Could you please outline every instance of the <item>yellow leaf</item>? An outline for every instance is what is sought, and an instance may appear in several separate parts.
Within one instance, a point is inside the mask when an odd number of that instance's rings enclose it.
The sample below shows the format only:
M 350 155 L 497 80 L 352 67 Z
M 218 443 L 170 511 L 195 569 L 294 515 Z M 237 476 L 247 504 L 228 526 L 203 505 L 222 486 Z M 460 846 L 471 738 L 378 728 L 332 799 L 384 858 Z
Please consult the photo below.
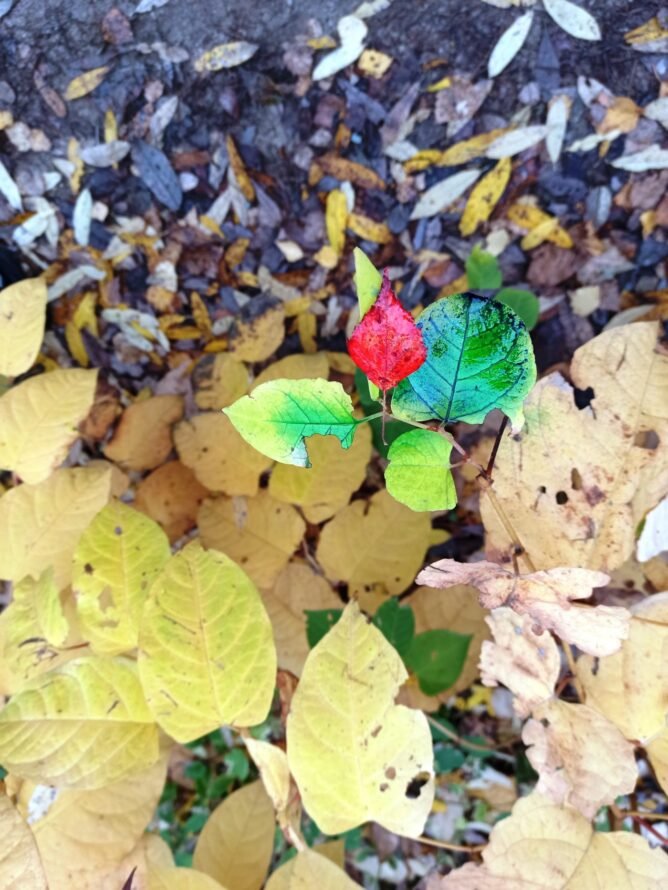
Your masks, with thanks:
M 46 878 L 32 833 L 8 797 L 3 792 L 0 796 L 0 885 L 8 890 L 48 890 Z
M 333 189 L 328 193 L 326 204 L 326 229 L 330 245 L 337 255 L 341 255 L 345 246 L 345 230 L 348 217 L 348 213 L 347 200 L 345 195 L 340 189 Z
M 195 400 L 199 408 L 206 410 L 219 410 L 228 406 L 247 393 L 249 380 L 247 367 L 240 361 L 228 353 L 219 353 L 214 356 L 208 357 L 198 364 L 194 374 L 196 386 Z
M 82 97 L 88 94 L 97 88 L 102 83 L 111 66 L 102 66 L 84 72 L 73 79 L 68 85 L 64 94 L 64 98 L 68 101 L 74 100 Z
M 430 149 L 419 152 L 405 163 L 406 172 L 413 173 L 426 169 L 430 166 L 459 166 L 485 154 L 488 147 L 500 136 L 510 131 L 507 127 L 490 131 L 460 142 L 443 151 Z
M 66 322 L 64 332 L 67 346 L 72 357 L 76 363 L 85 368 L 89 366 L 90 361 L 80 329 L 76 327 L 75 321 L 71 320 Z
M 225 890 L 225 888 L 206 874 L 191 868 L 175 867 L 157 867 L 149 869 L 148 890 Z
M 392 57 L 380 51 L 371 49 L 365 49 L 362 53 L 357 64 L 362 73 L 374 78 L 378 79 L 382 78 L 389 68 L 393 61 Z
M 0 712 L 0 761 L 6 769 L 21 777 L 43 783 L 87 789 L 100 788 L 146 769 L 158 760 L 158 731 L 144 699 L 134 663 L 127 660 L 90 656 L 71 661 L 56 670 L 37 677 L 11 699 Z
M 172 425 L 183 417 L 183 397 L 175 395 L 160 395 L 134 403 L 125 410 L 111 440 L 104 448 L 105 456 L 125 469 L 134 470 L 153 469 L 163 463 L 172 449 Z
M 23 373 L 29 369 L 37 357 L 44 333 L 47 296 L 47 287 L 43 278 L 32 278 L 15 283 L 0 291 L 0 374 L 12 377 Z
M 230 352 L 240 361 L 254 362 L 266 360 L 276 351 L 283 341 L 285 336 L 284 322 L 285 311 L 282 305 L 274 305 L 261 315 L 248 321 L 238 321 L 233 328 L 230 337 Z
M 335 609 L 341 607 L 341 601 L 331 588 L 329 582 L 306 565 L 301 563 L 289 563 L 281 572 L 272 589 L 262 592 L 263 601 L 271 620 L 277 652 L 279 668 L 289 671 L 297 676 L 301 674 L 302 668 L 310 649 L 306 635 L 305 610 Z
M 452 78 L 449 76 L 445 76 L 434 83 L 428 86 L 426 89 L 427 92 L 438 92 L 444 89 L 449 88 L 452 84 Z
M 336 865 L 323 855 L 314 850 L 307 848 L 278 868 L 270 877 L 264 890 L 310 890 L 315 887 L 319 890 L 359 890 L 360 885 L 353 881 Z
M 204 501 L 198 515 L 198 524 L 203 543 L 225 553 L 243 568 L 258 586 L 263 589 L 271 588 L 282 570 L 300 543 L 306 527 L 298 512 L 291 506 L 276 501 L 265 491 L 261 491 L 255 498 L 217 498 Z
M 489 218 L 506 188 L 510 178 L 512 167 L 511 158 L 502 158 L 494 168 L 475 185 L 470 195 L 460 222 L 460 231 L 462 235 L 467 236 L 472 234 L 481 222 L 485 221 Z
M 200 834 L 193 856 L 194 867 L 234 890 L 260 890 L 265 880 L 272 857 L 275 825 L 274 809 L 261 781 L 256 781 L 228 795 L 211 814 Z
M 313 259 L 321 266 L 326 269 L 334 269 L 338 265 L 339 257 L 336 251 L 328 244 L 324 246 L 313 255 Z
M 285 357 L 271 364 L 258 375 L 253 382 L 251 390 L 264 383 L 278 379 L 307 379 L 327 378 L 329 373 L 329 366 L 327 354 L 323 352 L 312 354 L 296 354 Z
M 628 133 L 635 129 L 643 110 L 629 97 L 620 96 L 614 98 L 598 128 L 599 132 L 604 133 L 612 131 L 619 131 L 622 133 Z
M 317 330 L 317 320 L 314 313 L 307 311 L 300 314 L 297 319 L 297 328 L 301 346 L 304 352 L 308 354 L 315 354 L 317 350 L 316 336 Z
M 58 469 L 45 481 L 36 485 L 23 484 L 10 490 L 0 498 L 0 526 L 3 530 L 0 540 L 0 578 L 17 582 L 29 574 L 37 578 L 47 567 L 52 566 L 56 585 L 61 589 L 67 585 L 71 577 L 71 558 L 79 536 L 109 498 L 111 479 L 110 468 L 94 468 Z
M 183 464 L 191 469 L 199 482 L 211 491 L 221 491 L 229 495 L 254 495 L 258 493 L 260 476 L 272 466 L 273 461 L 259 453 L 241 437 L 225 414 L 220 412 L 199 414 L 181 423 L 175 429 L 174 438 L 177 451 Z
M 596 392 L 590 409 L 580 410 L 575 403 L 572 387 L 556 372 L 538 382 L 524 405 L 528 424 L 519 439 L 505 438 L 498 452 L 494 475 L 494 493 L 502 509 L 512 514 L 514 526 L 538 570 L 567 565 L 609 572 L 622 565 L 634 550 L 638 523 L 668 492 L 668 451 L 652 443 L 668 441 L 668 357 L 656 348 L 658 328 L 655 322 L 640 322 L 607 330 L 577 350 L 571 366 L 572 383 L 583 391 L 592 386 Z M 495 562 L 505 563 L 510 546 L 506 533 L 486 495 L 482 497 L 482 515 L 487 534 L 488 556 Z
M 364 165 L 336 155 L 329 153 L 317 158 L 317 166 L 327 173 L 341 181 L 349 181 L 365 189 L 372 189 L 384 190 L 386 185 L 382 178 L 372 169 Z
M 657 15 L 640 26 L 628 32 L 624 36 L 625 42 L 631 45 L 640 45 L 664 39 L 668 37 L 668 29 L 662 24 Z
M 569 233 L 561 227 L 558 220 L 531 203 L 517 203 L 508 208 L 507 219 L 522 228 L 529 230 L 530 234 L 524 237 L 521 247 L 526 250 L 531 249 L 546 240 L 566 249 L 573 247 L 573 242 Z
M 170 557 L 169 541 L 158 525 L 140 512 L 116 500 L 107 505 L 95 518 L 80 538 L 74 554 L 72 586 L 76 595 L 77 609 L 83 635 L 96 653 L 114 655 L 134 649 L 137 644 L 140 614 L 151 583 Z
M 248 736 L 243 739 L 247 749 L 252 759 L 259 770 L 264 788 L 269 797 L 278 816 L 286 812 L 290 801 L 290 795 L 291 777 L 285 751 L 275 745 Z
M 77 139 L 72 137 L 68 140 L 67 151 L 67 160 L 73 165 L 73 170 L 70 176 L 70 187 L 73 195 L 77 195 L 79 191 L 81 182 L 84 172 L 84 164 L 79 152 L 80 145 Z
M 387 594 L 394 595 L 401 593 L 410 585 L 422 564 L 427 547 L 431 524 L 429 514 L 414 512 L 398 503 L 384 490 L 373 495 L 368 502 L 359 499 L 343 509 L 322 530 L 317 551 L 317 559 L 329 580 L 348 582 L 350 596 L 360 596 L 367 587 L 380 583 Z
M 286 464 L 276 464 L 270 477 L 269 491 L 272 496 L 279 500 L 300 506 L 308 522 L 319 523 L 329 518 L 348 504 L 350 497 L 364 482 L 367 466 L 372 454 L 371 431 L 368 425 L 361 425 L 357 430 L 351 447 L 344 451 L 334 436 L 314 436 L 309 439 L 309 456 L 312 466 L 306 471 L 302 468 Z
M 209 71 L 214 72 L 226 68 L 236 67 L 251 58 L 257 50 L 259 46 L 243 41 L 235 41 L 216 46 L 200 55 L 194 63 L 195 70 L 199 72 Z
M 245 198 L 250 202 L 254 201 L 255 197 L 255 190 L 252 182 L 247 172 L 242 159 L 231 136 L 226 136 L 226 145 L 230 164 L 238 186 Z
M 590 890 L 594 887 L 629 888 L 636 890 L 651 890 L 668 885 L 668 858 L 662 850 L 651 849 L 645 839 L 630 832 L 597 832 L 586 818 L 572 808 L 556 806 L 535 791 L 527 797 L 519 799 L 513 808 L 511 816 L 497 823 L 482 854 L 483 865 L 468 864 L 431 883 L 430 890 L 473 890 L 478 887 L 487 890 L 526 890 L 539 887 L 543 890 Z
M 113 110 L 110 108 L 105 112 L 104 121 L 104 141 L 108 143 L 115 142 L 118 138 L 118 127 L 116 118 Z
M 78 436 L 77 427 L 84 419 L 93 405 L 97 378 L 97 370 L 55 370 L 29 379 L 9 390 L 0 400 L 0 466 L 17 473 L 26 483 L 37 484 L 47 479 L 52 469 L 63 461 L 71 444 Z
M 363 239 L 381 244 L 391 243 L 393 236 L 388 226 L 384 223 L 373 220 L 361 214 L 355 213 L 351 213 L 348 218 L 347 228 Z
M 349 374 L 354 375 L 356 370 L 356 366 L 350 357 L 347 353 L 331 352 L 332 351 L 324 353 L 327 357 L 331 370 L 344 374 Z
M 192 292 L 190 297 L 191 305 L 191 310 L 193 318 L 197 326 L 203 337 L 207 338 L 211 336 L 212 332 L 212 324 L 206 304 L 200 295 L 196 292 Z
M 156 469 L 141 481 L 136 489 L 134 507 L 149 516 L 161 526 L 172 543 L 180 538 L 196 524 L 197 510 L 208 493 L 207 489 L 198 482 L 191 470 L 178 461 L 172 460 Z
M 239 567 L 221 552 L 203 550 L 199 541 L 193 541 L 171 559 L 153 584 L 142 615 L 139 644 L 139 669 L 148 704 L 160 726 L 178 741 L 189 742 L 225 723 L 248 726 L 264 721 L 271 703 L 276 673 L 276 655 L 271 634 L 271 625 L 256 587 Z
M 131 777 L 94 791 L 60 789 L 44 815 L 32 822 L 31 826 L 48 879 L 50 888 L 78 888 L 80 879 L 89 871 L 97 872 L 110 870 L 137 847 L 162 795 L 166 773 L 166 762 L 164 758 L 141 774 L 141 780 Z M 32 797 L 39 799 L 43 791 L 40 786 L 24 782 L 19 799 L 23 809 L 27 814 Z
M 339 621 L 310 653 L 292 702 L 287 724 L 288 761 L 306 809 L 326 834 L 340 833 L 372 820 L 393 832 L 415 838 L 422 833 L 434 797 L 433 758 L 430 730 L 424 714 L 393 702 L 407 675 L 399 654 L 352 600 L 346 607 Z M 420 786 L 416 796 L 407 797 L 406 788 L 415 781 Z

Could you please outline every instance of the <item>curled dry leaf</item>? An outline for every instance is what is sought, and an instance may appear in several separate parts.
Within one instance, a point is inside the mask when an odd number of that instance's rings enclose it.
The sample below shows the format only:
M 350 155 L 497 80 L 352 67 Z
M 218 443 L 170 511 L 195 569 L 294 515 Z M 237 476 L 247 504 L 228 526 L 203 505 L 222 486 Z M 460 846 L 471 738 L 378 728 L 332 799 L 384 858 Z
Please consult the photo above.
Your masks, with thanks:
M 584 651 L 599 656 L 609 655 L 618 650 L 622 640 L 628 636 L 629 612 L 624 608 L 605 606 L 575 606 L 570 600 L 590 598 L 594 587 L 604 587 L 610 579 L 604 573 L 575 568 L 556 568 L 520 576 L 496 564 L 483 561 L 465 564 L 446 558 L 426 568 L 418 575 L 417 582 L 428 586 L 445 588 L 458 584 L 469 584 L 480 590 L 480 605 L 491 610 L 506 605 L 519 614 L 529 615 L 537 625 L 554 632 L 565 641 L 576 645 Z
M 576 351 L 571 368 L 573 383 L 581 390 L 594 389 L 591 405 L 579 410 L 572 389 L 558 373 L 550 374 L 538 383 L 525 401 L 526 426 L 519 436 L 503 440 L 497 456 L 494 474 L 494 493 L 502 508 L 512 513 L 514 526 L 522 543 L 539 569 L 575 565 L 608 572 L 623 564 L 634 551 L 636 529 L 643 518 L 668 492 L 668 450 L 654 445 L 668 440 L 668 357 L 657 348 L 658 325 L 652 322 L 641 322 L 608 330 Z M 510 541 L 486 495 L 482 496 L 482 518 L 488 534 L 487 552 L 494 560 L 510 562 Z
M 486 686 L 496 686 L 500 683 L 507 687 L 515 696 L 513 704 L 518 716 L 525 717 L 538 705 L 551 698 L 560 672 L 560 658 L 557 646 L 551 635 L 545 632 L 537 634 L 533 628 L 534 623 L 528 615 L 521 616 L 510 609 L 502 608 L 494 610 L 486 620 L 493 634 L 494 642 L 483 641 L 480 659 L 481 679 Z
M 585 705 L 549 700 L 533 709 L 532 718 L 523 727 L 522 740 L 528 746 L 527 757 L 540 777 L 536 790 L 557 804 L 570 804 L 591 820 L 600 807 L 614 803 L 618 796 L 631 793 L 636 786 L 637 774 L 633 745 L 627 741 L 617 727 L 599 712 Z

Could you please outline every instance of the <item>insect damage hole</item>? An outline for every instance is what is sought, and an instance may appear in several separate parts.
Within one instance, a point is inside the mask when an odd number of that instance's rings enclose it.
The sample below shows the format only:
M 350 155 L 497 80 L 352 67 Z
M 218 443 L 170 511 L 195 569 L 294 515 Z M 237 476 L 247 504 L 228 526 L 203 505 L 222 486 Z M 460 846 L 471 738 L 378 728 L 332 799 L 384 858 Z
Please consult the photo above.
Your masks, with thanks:
M 430 779 L 430 774 L 424 771 L 419 773 L 412 779 L 407 784 L 405 793 L 405 797 L 409 799 L 418 799 L 420 796 L 422 788 L 427 785 Z

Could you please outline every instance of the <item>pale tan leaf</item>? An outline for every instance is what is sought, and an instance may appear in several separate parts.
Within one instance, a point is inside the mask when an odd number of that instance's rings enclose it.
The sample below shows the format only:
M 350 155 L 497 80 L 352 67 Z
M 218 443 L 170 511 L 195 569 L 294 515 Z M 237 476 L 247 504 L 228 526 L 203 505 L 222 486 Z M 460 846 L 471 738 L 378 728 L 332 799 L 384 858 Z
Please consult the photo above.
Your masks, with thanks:
M 527 37 L 533 21 L 534 11 L 529 11 L 516 19 L 510 27 L 505 30 L 493 48 L 488 64 L 488 77 L 495 77 L 507 67 L 521 49 Z
M 319 854 L 317 850 L 305 849 L 275 871 L 269 878 L 265 890 L 328 890 L 357 890 L 361 886 L 353 881 L 336 865 L 324 856 Z
M 536 790 L 557 804 L 570 804 L 591 820 L 600 807 L 614 803 L 618 796 L 631 793 L 635 789 L 637 774 L 633 745 L 626 740 L 617 727 L 597 711 L 585 705 L 553 700 L 538 705 L 532 712 L 532 717 L 523 728 L 522 739 L 527 748 L 527 757 L 540 776 Z
M 0 578 L 17 581 L 28 575 L 37 577 L 48 567 L 52 565 L 56 584 L 60 590 L 69 583 L 71 576 L 71 560 L 79 536 L 109 499 L 111 480 L 110 468 L 94 468 L 58 469 L 46 480 L 36 485 L 23 484 L 12 489 L 0 498 L 0 526 L 3 530 L 0 540 Z
M 581 390 L 594 389 L 591 405 L 580 410 L 575 403 L 573 389 L 556 372 L 540 380 L 523 406 L 527 422 L 519 436 L 503 438 L 494 470 L 494 494 L 502 509 L 510 515 L 522 543 L 539 569 L 571 565 L 609 572 L 624 563 L 634 550 L 636 530 L 643 517 L 668 493 L 668 450 L 654 444 L 668 441 L 668 357 L 657 348 L 658 325 L 653 322 L 640 322 L 608 330 L 575 351 L 571 369 L 573 384 Z M 488 498 L 482 495 L 482 515 L 487 534 L 488 554 L 496 561 L 510 563 L 512 543 Z
M 155 867 L 149 869 L 147 890 L 226 890 L 221 884 L 206 874 L 195 869 L 180 867 Z
M 533 629 L 533 621 L 528 615 L 520 616 L 510 609 L 501 608 L 493 611 L 486 620 L 493 634 L 494 642 L 483 641 L 480 661 L 481 679 L 486 686 L 504 685 L 515 695 L 514 708 L 518 715 L 525 717 L 538 705 L 552 696 L 560 671 L 560 658 L 556 643 L 548 632 L 537 634 Z
M 0 885 L 8 890 L 47 890 L 47 881 L 33 835 L 17 810 L 7 796 L 3 792 L 0 796 Z
M 544 7 L 553 20 L 567 33 L 577 38 L 584 40 L 596 41 L 601 39 L 601 31 L 595 18 L 583 8 L 568 0 L 543 0 Z
M 311 77 L 316 81 L 330 77 L 347 66 L 353 64 L 359 57 L 364 47 L 364 42 L 368 29 L 365 23 L 354 15 L 347 15 L 340 19 L 337 27 L 341 43 L 339 47 L 326 55 L 319 61 Z
M 453 174 L 430 188 L 421 195 L 411 214 L 411 219 L 429 218 L 443 212 L 459 198 L 463 195 L 466 190 L 480 177 L 481 170 L 473 170 L 466 170 Z
M 621 156 L 611 161 L 611 165 L 617 168 L 632 172 L 642 172 L 654 169 L 664 169 L 668 168 L 668 149 L 664 149 L 657 145 L 654 145 L 631 154 Z M 608 134 L 608 138 L 612 138 L 612 134 Z
M 572 98 L 564 93 L 554 97 L 549 101 L 546 123 L 547 128 L 546 147 L 551 161 L 556 164 L 560 156 L 572 105 Z
M 488 158 L 499 159 L 513 156 L 535 145 L 544 139 L 547 134 L 547 127 L 543 125 L 532 125 L 511 130 L 495 139 L 484 152 Z
M 0 374 L 12 377 L 23 373 L 29 369 L 37 357 L 44 333 L 47 296 L 47 287 L 43 278 L 30 278 L 13 284 L 0 291 Z
M 325 833 L 335 835 L 372 819 L 391 831 L 413 837 L 421 834 L 433 800 L 434 790 L 431 737 L 424 713 L 395 704 L 396 694 L 408 675 L 398 653 L 360 610 L 356 602 L 350 601 L 339 621 L 309 654 L 287 720 L 288 761 L 306 809 Z M 407 796 L 406 789 L 415 779 L 421 783 L 417 797 Z
M 125 469 L 132 470 L 140 470 L 153 469 L 163 463 L 172 449 L 172 426 L 183 417 L 183 397 L 175 395 L 159 395 L 135 403 L 125 410 L 111 440 L 104 448 L 105 456 Z
M 598 888 L 645 890 L 657 890 L 668 883 L 668 856 L 660 849 L 651 849 L 645 839 L 629 832 L 595 832 L 590 822 L 573 808 L 556 806 L 535 792 L 515 803 L 511 816 L 497 823 L 492 832 L 489 844 L 482 853 L 483 866 L 469 864 L 430 884 L 428 890 L 592 890 Z
M 210 876 L 220 883 L 235 890 L 260 890 L 266 878 L 272 856 L 275 824 L 274 807 L 261 781 L 256 781 L 228 795 L 211 814 L 200 834 L 193 857 L 194 867 Z
M 490 562 L 459 563 L 450 559 L 443 559 L 426 568 L 418 575 L 417 582 L 432 587 L 448 588 L 457 584 L 469 584 L 480 590 L 480 605 L 490 610 L 506 605 L 519 614 L 528 614 L 537 625 L 554 632 L 564 640 L 577 646 L 584 651 L 599 656 L 609 655 L 618 650 L 628 634 L 629 614 L 626 609 L 607 606 L 581 606 L 573 604 L 572 600 L 590 598 L 594 587 L 604 587 L 611 580 L 604 573 L 574 568 L 558 568 L 521 575 Z
M 68 101 L 70 101 L 81 98 L 96 89 L 102 82 L 111 68 L 108 66 L 101 66 L 84 72 L 71 80 L 66 89 L 63 97 Z
M 216 46 L 200 55 L 194 62 L 194 67 L 197 72 L 213 72 L 238 66 L 249 60 L 258 50 L 258 45 L 244 41 L 235 41 Z

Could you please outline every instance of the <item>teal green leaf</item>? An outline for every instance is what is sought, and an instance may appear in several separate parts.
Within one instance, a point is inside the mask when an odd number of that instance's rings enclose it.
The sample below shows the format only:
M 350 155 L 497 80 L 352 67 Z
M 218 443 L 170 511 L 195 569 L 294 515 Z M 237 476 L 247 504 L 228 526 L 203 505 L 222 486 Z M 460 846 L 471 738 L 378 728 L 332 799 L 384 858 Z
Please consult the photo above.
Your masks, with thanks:
M 414 636 L 415 628 L 415 620 L 413 612 L 410 606 L 401 606 L 396 598 L 392 597 L 380 606 L 373 618 L 373 622 L 399 654 L 403 657 L 408 649 Z
M 325 609 L 323 610 L 309 610 L 305 611 L 306 621 L 306 634 L 309 645 L 312 649 L 329 631 L 338 621 L 342 613 L 342 609 Z
M 497 260 L 493 255 L 482 250 L 476 244 L 465 263 L 468 285 L 471 289 L 478 290 L 496 289 L 501 287 L 502 281 L 502 274 Z
M 438 629 L 423 632 L 414 637 L 408 650 L 404 655 L 404 661 L 409 670 L 416 675 L 421 691 L 427 695 L 436 695 L 454 684 L 462 671 L 472 636 Z
M 496 300 L 510 307 L 522 320 L 525 324 L 528 330 L 532 330 L 537 323 L 540 312 L 538 297 L 530 291 L 522 289 L 512 288 L 502 288 L 495 296 Z
M 388 457 L 390 462 L 385 471 L 386 488 L 395 499 L 415 511 L 425 511 L 448 510 L 454 508 L 457 502 L 456 490 L 450 467 L 451 444 L 440 434 L 427 430 L 413 429 L 394 440 L 389 450 Z
M 352 402 L 340 383 L 317 378 L 296 380 L 280 379 L 261 384 L 249 396 L 245 396 L 223 410 L 242 437 L 259 452 L 279 462 L 304 467 L 311 466 L 306 448 L 305 438 L 314 435 L 335 435 L 345 450 L 351 446 L 358 421 L 354 418 Z
M 427 307 L 418 318 L 417 325 L 422 332 L 428 355 L 424 364 L 395 388 L 392 400 L 392 413 L 400 419 L 416 421 L 439 420 L 443 422 L 463 421 L 472 424 L 482 422 L 489 411 L 497 407 L 508 416 L 514 428 L 519 429 L 523 422 L 523 402 L 536 381 L 536 371 L 531 340 L 524 324 L 514 312 L 503 304 L 467 293 L 444 298 Z
M 356 247 L 353 252 L 355 264 L 354 280 L 360 312 L 361 320 L 374 303 L 379 293 L 382 281 L 382 276 L 361 249 Z

